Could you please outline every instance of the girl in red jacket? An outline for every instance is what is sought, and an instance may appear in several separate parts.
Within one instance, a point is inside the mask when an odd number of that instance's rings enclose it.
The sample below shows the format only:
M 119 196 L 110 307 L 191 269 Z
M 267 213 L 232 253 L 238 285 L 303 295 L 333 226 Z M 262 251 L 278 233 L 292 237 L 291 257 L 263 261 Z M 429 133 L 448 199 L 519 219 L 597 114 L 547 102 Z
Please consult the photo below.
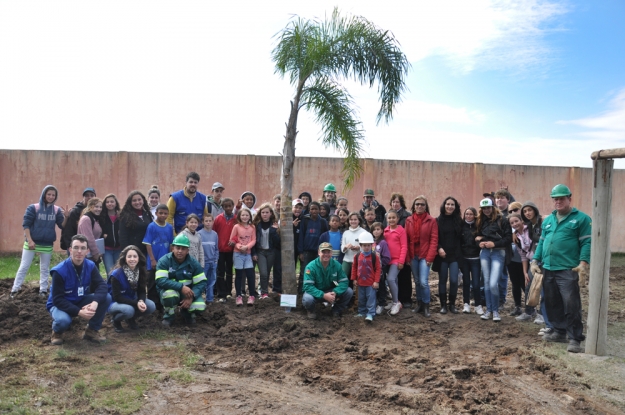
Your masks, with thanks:
M 403 306 L 398 299 L 398 292 L 397 277 L 399 272 L 403 267 L 406 259 L 407 251 L 407 239 L 405 229 L 400 225 L 398 225 L 398 216 L 396 211 L 392 209 L 387 212 L 386 218 L 388 225 L 384 231 L 384 238 L 388 245 L 391 257 L 391 260 L 387 277 L 388 284 L 391 291 L 392 299 L 393 303 L 390 312 L 391 315 L 397 315 Z
M 408 246 L 408 258 L 410 259 L 412 271 L 416 289 L 417 308 L 412 311 L 419 313 L 423 312 L 426 317 L 430 317 L 430 299 L 429 276 L 430 268 L 437 254 L 438 238 L 438 228 L 436 220 L 430 214 L 428 202 L 425 196 L 421 195 L 416 197 L 411 206 L 412 214 L 406 221 L 406 230 Z

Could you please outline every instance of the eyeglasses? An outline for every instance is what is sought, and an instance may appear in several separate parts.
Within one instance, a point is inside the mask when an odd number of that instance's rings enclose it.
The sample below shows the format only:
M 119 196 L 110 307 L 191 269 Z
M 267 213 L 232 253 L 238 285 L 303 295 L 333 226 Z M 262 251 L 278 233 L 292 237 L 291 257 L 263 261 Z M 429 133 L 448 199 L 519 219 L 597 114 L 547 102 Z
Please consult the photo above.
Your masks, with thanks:
M 516 209 L 511 209 L 510 208 L 509 213 L 514 213 L 519 211 L 520 209 L 518 208 L 514 208 Z
M 88 247 L 78 246 L 74 246 L 70 248 L 74 251 L 84 251 L 88 250 Z
M 415 206 L 426 206 L 426 204 L 424 203 L 415 203 Z

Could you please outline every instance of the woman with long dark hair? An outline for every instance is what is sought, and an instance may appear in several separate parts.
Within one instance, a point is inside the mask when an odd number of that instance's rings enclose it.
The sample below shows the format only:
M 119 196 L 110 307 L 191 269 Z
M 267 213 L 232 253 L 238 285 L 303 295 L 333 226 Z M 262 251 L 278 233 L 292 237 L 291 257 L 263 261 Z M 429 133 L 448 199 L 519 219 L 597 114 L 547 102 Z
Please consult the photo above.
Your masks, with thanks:
M 130 193 L 122 209 L 120 216 L 120 222 L 119 233 L 121 250 L 132 244 L 139 248 L 144 256 L 148 254 L 145 246 L 142 242 L 144 238 L 148 226 L 153 220 L 148 203 L 144 195 L 140 191 L 136 190 Z
M 471 312 L 470 305 L 471 286 L 472 287 L 476 314 L 481 315 L 484 313 L 483 309 L 480 280 L 481 276 L 480 249 L 475 239 L 477 235 L 477 224 L 476 226 L 477 210 L 473 207 L 469 207 L 464 210 L 462 233 L 462 252 L 463 260 L 461 263 L 461 268 L 463 276 L 463 313 L 467 314 Z
M 121 209 L 118 200 L 114 194 L 107 194 L 103 200 L 103 211 L 101 214 L 103 221 L 103 228 L 105 251 L 103 254 L 103 260 L 107 274 L 109 276 L 119 257 L 121 251 L 120 247 L 119 232 L 119 217 Z
M 437 218 L 438 226 L 438 255 L 442 258 L 439 274 L 439 293 L 441 305 L 440 313 L 445 314 L 449 311 L 454 314 L 458 313 L 455 305 L 458 287 L 459 263 L 462 259 L 462 221 L 460 213 L 460 205 L 454 197 L 448 196 L 441 205 L 439 217 Z M 449 278 L 449 309 L 447 306 L 447 281 Z

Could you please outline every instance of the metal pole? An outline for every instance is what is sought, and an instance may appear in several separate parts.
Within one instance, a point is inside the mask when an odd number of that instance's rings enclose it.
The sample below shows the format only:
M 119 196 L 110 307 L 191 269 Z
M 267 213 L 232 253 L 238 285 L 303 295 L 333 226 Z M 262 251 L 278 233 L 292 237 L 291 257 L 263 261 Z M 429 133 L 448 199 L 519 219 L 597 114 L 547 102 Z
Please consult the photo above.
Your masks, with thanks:
M 612 190 L 612 174 L 614 161 L 610 159 L 593 159 L 593 198 L 591 255 L 589 285 L 588 329 L 585 349 L 586 353 L 600 356 L 607 355 L 607 323 L 609 292 L 609 277 L 611 253 L 610 246 Z

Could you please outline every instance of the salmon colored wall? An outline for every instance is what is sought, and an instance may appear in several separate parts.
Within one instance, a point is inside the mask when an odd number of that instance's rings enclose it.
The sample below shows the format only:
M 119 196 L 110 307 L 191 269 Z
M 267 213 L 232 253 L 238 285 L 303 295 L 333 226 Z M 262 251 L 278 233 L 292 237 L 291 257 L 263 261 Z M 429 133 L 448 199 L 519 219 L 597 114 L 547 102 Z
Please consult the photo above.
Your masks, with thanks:
M 224 183 L 226 196 L 237 198 L 246 190 L 252 190 L 257 196 L 257 206 L 280 192 L 281 157 L 275 156 L 102 152 L 36 151 L 0 150 L 0 201 L 3 208 L 3 220 L 0 229 L 0 252 L 20 252 L 23 240 L 22 219 L 27 205 L 38 201 L 44 185 L 53 184 L 59 189 L 58 205 L 72 207 L 81 197 L 82 190 L 88 186 L 94 187 L 99 198 L 114 192 L 123 204 L 129 192 L 137 188 L 146 194 L 152 184 L 157 184 L 161 190 L 161 202 L 166 202 L 169 194 L 183 187 L 186 174 L 190 171 L 197 171 L 201 177 L 199 191 L 208 194 L 214 181 Z M 364 188 L 374 188 L 377 199 L 388 208 L 391 192 L 403 192 L 408 205 L 418 194 L 426 194 L 433 214 L 437 217 L 440 204 L 446 196 L 452 195 L 458 199 L 462 207 L 476 206 L 482 198 L 482 193 L 507 186 L 518 201 L 534 200 L 543 215 L 553 210 L 549 192 L 556 183 L 566 183 L 573 191 L 573 205 L 586 213 L 591 214 L 592 186 L 592 169 L 577 168 L 434 162 L 364 159 L 364 174 L 349 193 L 342 192 L 342 159 L 299 157 L 296 159 L 294 197 L 302 191 L 309 191 L 315 199 L 321 197 L 321 190 L 327 182 L 336 184 L 340 194 L 349 198 L 349 209 L 360 209 Z M 611 248 L 613 252 L 625 252 L 625 192 L 620 192 L 615 188 L 613 194 L 613 219 Z M 625 170 L 615 170 L 613 182 L 617 186 L 625 182 Z

